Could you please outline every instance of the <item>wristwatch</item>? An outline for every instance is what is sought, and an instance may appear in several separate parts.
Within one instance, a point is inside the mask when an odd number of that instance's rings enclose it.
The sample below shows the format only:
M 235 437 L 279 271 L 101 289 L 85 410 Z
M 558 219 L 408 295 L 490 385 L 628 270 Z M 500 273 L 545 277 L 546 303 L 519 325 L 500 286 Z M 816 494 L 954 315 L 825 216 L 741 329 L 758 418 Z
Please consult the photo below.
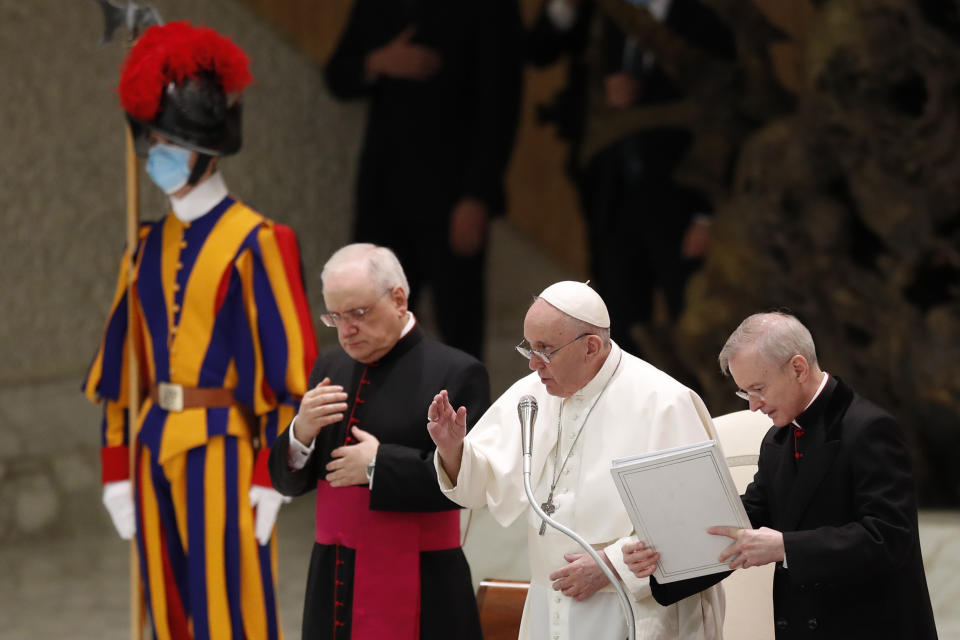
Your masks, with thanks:
M 373 459 L 369 463 L 366 468 L 365 472 L 368 483 L 371 483 L 373 478 L 375 468 L 376 454 Z

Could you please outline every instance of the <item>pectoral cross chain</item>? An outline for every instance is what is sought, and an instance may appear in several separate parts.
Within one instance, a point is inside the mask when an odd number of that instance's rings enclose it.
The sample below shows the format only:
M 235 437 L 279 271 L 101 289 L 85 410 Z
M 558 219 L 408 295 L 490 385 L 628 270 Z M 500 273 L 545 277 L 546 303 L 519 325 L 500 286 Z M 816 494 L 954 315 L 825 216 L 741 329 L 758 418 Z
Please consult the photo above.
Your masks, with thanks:
M 556 511 L 556 507 L 553 502 L 553 491 L 551 491 L 548 496 L 547 501 L 540 505 L 543 512 L 550 516 Z M 546 527 L 546 521 L 542 520 L 538 535 L 544 535 Z

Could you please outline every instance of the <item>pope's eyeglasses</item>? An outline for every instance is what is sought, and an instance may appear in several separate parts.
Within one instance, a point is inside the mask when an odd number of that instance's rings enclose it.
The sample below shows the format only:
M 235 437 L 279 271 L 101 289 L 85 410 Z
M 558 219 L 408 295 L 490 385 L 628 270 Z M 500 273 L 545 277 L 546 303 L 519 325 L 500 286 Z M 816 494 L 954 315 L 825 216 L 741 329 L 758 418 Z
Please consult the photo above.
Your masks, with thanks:
M 570 341 L 548 352 L 533 349 L 525 338 L 515 348 L 521 355 L 530 360 L 532 356 L 536 356 L 546 364 L 550 364 L 552 355 L 553 356 L 562 349 L 584 337 L 593 334 L 587 333 L 582 333 Z

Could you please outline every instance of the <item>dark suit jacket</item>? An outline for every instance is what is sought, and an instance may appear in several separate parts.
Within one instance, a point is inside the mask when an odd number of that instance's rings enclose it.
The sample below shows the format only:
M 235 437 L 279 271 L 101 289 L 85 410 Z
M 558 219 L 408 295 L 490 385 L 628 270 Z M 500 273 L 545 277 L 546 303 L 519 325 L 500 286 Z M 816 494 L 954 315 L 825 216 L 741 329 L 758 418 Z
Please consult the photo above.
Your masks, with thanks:
M 753 527 L 769 527 L 783 532 L 787 569 L 777 562 L 773 590 L 776 638 L 880 638 L 925 639 L 937 637 L 921 556 L 915 495 L 907 449 L 896 421 L 884 411 L 856 394 L 839 379 L 831 377 L 820 397 L 795 420 L 805 430 L 797 446 L 804 457 L 795 461 L 792 429 L 772 427 L 761 444 L 758 471 L 742 498 Z M 663 585 L 651 580 L 653 595 L 661 604 L 669 604 L 719 581 L 729 572 Z

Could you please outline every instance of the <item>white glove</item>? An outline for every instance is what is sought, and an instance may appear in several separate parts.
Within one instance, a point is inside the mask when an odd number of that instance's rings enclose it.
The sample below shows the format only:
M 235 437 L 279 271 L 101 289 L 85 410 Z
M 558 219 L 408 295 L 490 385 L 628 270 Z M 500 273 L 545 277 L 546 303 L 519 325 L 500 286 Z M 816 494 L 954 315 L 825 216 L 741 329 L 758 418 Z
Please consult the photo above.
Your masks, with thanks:
M 102 501 L 107 510 L 120 537 L 125 540 L 131 540 L 136 532 L 135 513 L 132 492 L 132 485 L 130 479 L 106 483 L 103 487 Z
M 281 504 L 289 503 L 292 499 L 281 494 L 272 488 L 254 485 L 249 489 L 249 495 L 251 507 L 256 509 L 255 535 L 260 545 L 265 545 L 270 541 L 272 533 L 279 511 Z

